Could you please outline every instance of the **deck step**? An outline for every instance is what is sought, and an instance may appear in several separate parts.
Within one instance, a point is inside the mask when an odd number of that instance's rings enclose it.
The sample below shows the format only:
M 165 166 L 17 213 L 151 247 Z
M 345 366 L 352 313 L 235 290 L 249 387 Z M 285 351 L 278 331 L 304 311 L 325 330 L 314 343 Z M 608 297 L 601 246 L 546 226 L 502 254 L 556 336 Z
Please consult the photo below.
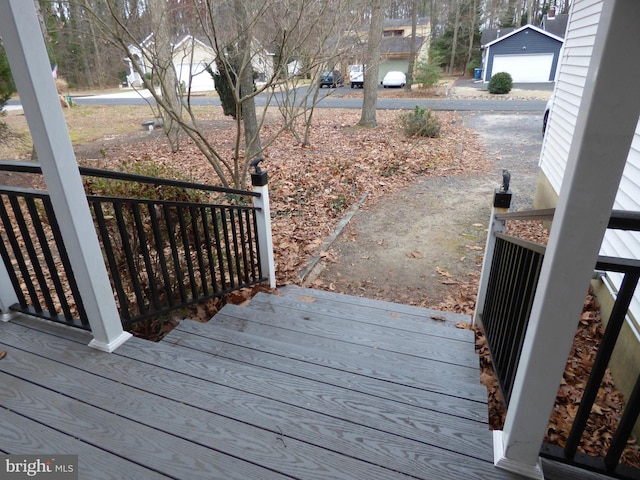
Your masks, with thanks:
M 269 311 L 258 308 L 241 307 L 234 305 L 226 305 L 214 318 L 215 324 L 239 331 L 246 331 L 255 335 L 295 342 L 302 341 L 310 345 L 319 345 L 330 342 L 342 344 L 345 348 L 349 344 L 361 345 L 369 348 L 398 353 L 455 365 L 478 367 L 478 359 L 472 342 L 429 335 L 425 333 L 412 333 L 392 328 L 360 324 L 343 319 L 319 314 L 309 314 L 301 318 L 296 315 L 297 311 L 292 311 L 284 306 L 271 305 Z
M 321 370 L 327 375 L 336 377 L 339 385 L 356 384 L 364 378 L 377 379 L 385 383 L 385 389 L 394 391 L 393 395 L 407 396 L 406 400 L 413 404 L 413 396 L 423 391 L 469 399 L 474 402 L 486 402 L 486 390 L 479 382 L 479 371 L 477 367 L 448 364 L 418 357 L 359 345 L 341 343 L 330 340 L 316 339 L 284 330 L 265 333 L 263 329 L 255 330 L 251 322 L 237 323 L 240 328 L 233 328 L 231 323 L 239 319 L 222 311 L 207 324 L 185 320 L 162 341 L 190 348 L 215 350 L 219 356 L 239 361 L 249 361 L 254 364 L 290 373 L 299 374 L 314 365 L 313 371 Z M 466 405 L 473 410 L 472 418 L 479 420 L 486 418 L 486 405 L 477 410 L 473 405 Z M 409 387 L 408 393 L 403 393 L 402 384 Z M 452 408 L 457 409 L 456 402 L 452 402 Z M 236 307 L 240 312 L 249 310 Z M 459 412 L 455 415 L 467 416 Z
M 314 302 L 321 305 L 332 306 L 340 305 L 340 308 L 349 309 L 354 311 L 374 317 L 387 317 L 399 320 L 418 320 L 422 322 L 445 326 L 454 327 L 459 322 L 470 323 L 470 316 L 462 314 L 441 311 L 415 306 L 407 305 L 326 291 L 307 288 L 294 285 L 286 285 L 277 289 L 282 296 L 301 299 L 307 303 Z
M 398 336 L 404 332 L 414 338 L 414 333 L 421 333 L 445 339 L 457 340 L 474 343 L 474 335 L 473 331 L 457 328 L 452 328 L 454 318 L 466 323 L 470 320 L 468 316 L 438 312 L 431 310 L 421 311 L 422 316 L 410 315 L 396 309 L 404 306 L 385 302 L 384 309 L 374 305 L 369 308 L 351 303 L 336 301 L 310 295 L 291 295 L 281 296 L 259 293 L 248 303 L 247 307 L 267 312 L 279 312 L 284 308 L 288 309 L 291 318 L 322 321 L 328 318 L 337 323 L 346 322 L 355 329 L 370 331 L 395 332 Z

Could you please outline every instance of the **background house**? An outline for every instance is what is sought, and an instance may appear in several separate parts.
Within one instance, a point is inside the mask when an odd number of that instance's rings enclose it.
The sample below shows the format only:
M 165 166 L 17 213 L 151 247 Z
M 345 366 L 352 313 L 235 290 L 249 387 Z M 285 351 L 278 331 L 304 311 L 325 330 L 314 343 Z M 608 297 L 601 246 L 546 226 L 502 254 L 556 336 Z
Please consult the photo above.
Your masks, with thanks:
M 519 28 L 513 27 L 507 27 L 496 29 L 486 29 L 482 32 L 481 42 L 483 73 L 482 78 L 487 83 L 493 74 L 504 71 L 512 75 L 514 82 L 522 83 L 554 81 L 561 49 L 567 28 L 569 14 L 555 14 L 555 8 L 551 7 L 543 19 L 540 26 L 527 25 Z
M 381 60 L 378 73 L 378 84 L 382 81 L 386 73 L 390 71 L 401 71 L 408 74 L 411 52 L 411 41 L 412 23 L 411 19 L 386 19 L 383 24 L 383 37 L 381 43 Z M 417 19 L 415 52 L 416 50 L 416 60 L 427 60 L 431 30 L 429 17 L 422 17 Z M 366 41 L 368 33 L 368 28 L 364 28 L 359 34 L 360 41 L 364 42 L 358 52 L 351 60 L 350 64 L 363 64 L 366 51 Z
M 498 37 L 483 46 L 483 70 L 482 79 L 487 83 L 496 72 L 508 72 L 516 83 L 550 82 L 554 81 L 564 39 L 533 25 L 526 25 Z
M 210 65 L 215 69 L 216 50 L 191 35 L 187 35 L 172 46 L 173 63 L 179 83 L 194 92 L 215 90 L 215 85 L 212 77 L 205 68 Z M 149 58 L 152 54 L 141 50 L 150 50 L 153 45 L 153 33 L 141 42 L 140 46 L 132 45 L 128 46 L 131 57 L 124 60 L 128 63 L 127 84 L 132 87 L 140 87 L 143 83 L 139 73 L 134 68 L 131 58 L 137 62 L 143 74 L 151 72 L 152 68 Z M 256 72 L 258 81 L 262 81 L 273 75 L 273 55 L 260 46 L 255 46 L 253 50 L 252 63 L 253 67 Z
M 592 57 L 596 34 L 604 0 L 576 0 L 567 29 L 567 39 L 572 38 L 564 46 L 562 64 L 558 74 L 549 123 L 541 151 L 539 176 L 535 199 L 535 208 L 548 208 L 556 205 L 567 165 L 568 152 L 575 132 L 578 113 L 582 100 L 587 73 Z M 640 299 L 637 292 L 632 302 L 629 315 L 611 364 L 616 384 L 625 394 L 629 393 L 636 380 L 635 372 L 640 371 Z M 636 127 L 635 137 L 629 151 L 623 176 L 621 180 L 613 209 L 640 212 L 640 127 Z M 618 230 L 609 230 L 606 234 L 600 251 L 600 255 L 636 259 L 640 259 L 640 234 Z M 610 273 L 594 282 L 599 301 L 604 305 L 611 304 L 620 286 L 621 274 Z

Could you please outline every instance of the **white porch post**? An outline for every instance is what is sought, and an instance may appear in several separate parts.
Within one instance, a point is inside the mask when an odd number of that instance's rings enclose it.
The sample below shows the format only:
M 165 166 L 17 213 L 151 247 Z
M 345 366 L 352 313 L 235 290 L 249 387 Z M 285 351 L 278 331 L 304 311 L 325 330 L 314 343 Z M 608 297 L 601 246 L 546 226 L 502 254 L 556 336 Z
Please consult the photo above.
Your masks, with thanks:
M 603 6 L 591 63 L 553 224 L 536 295 L 503 431 L 496 434 L 495 465 L 535 478 L 544 478 L 536 463 L 574 336 L 581 310 L 621 178 L 640 113 L 640 96 L 637 82 L 640 77 L 640 62 L 629 61 L 628 52 L 640 46 L 640 2 L 633 0 L 605 0 Z
M 87 201 L 63 114 L 55 87 L 48 58 L 33 2 L 21 0 L 0 0 L 0 30 L 5 48 L 40 162 L 50 196 L 89 320 L 94 338 L 89 345 L 104 351 L 112 351 L 132 336 L 123 331 Z
M 254 197 L 253 202 L 254 206 L 260 210 L 256 213 L 257 235 L 259 243 L 259 252 L 262 272 L 266 274 L 269 280 L 270 288 L 276 288 L 275 267 L 270 210 L 270 204 L 268 186 L 268 178 L 267 173 L 261 170 L 258 166 L 259 161 L 255 160 L 251 163 L 257 170 L 251 174 L 252 185 L 255 192 L 260 193 L 260 197 Z

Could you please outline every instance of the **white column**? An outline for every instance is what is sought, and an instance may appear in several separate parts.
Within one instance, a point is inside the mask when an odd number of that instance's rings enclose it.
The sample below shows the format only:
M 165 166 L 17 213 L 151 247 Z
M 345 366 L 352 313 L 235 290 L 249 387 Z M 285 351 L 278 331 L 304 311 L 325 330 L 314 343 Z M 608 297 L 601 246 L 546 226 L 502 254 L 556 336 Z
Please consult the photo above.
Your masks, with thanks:
M 260 197 L 253 197 L 253 205 L 260 210 L 256 213 L 257 233 L 262 273 L 268 276 L 270 288 L 276 288 L 275 267 L 275 262 L 274 258 L 269 196 L 266 172 L 251 174 L 254 192 L 260 193 Z
M 123 331 L 87 201 L 63 114 L 54 83 L 49 62 L 33 2 L 21 0 L 0 0 L 0 31 L 31 133 L 54 209 L 94 336 L 90 346 L 111 352 L 132 335 Z
M 640 47 L 640 3 L 635 0 L 605 0 L 595 46 L 557 207 L 527 333 L 503 432 L 497 433 L 495 459 L 498 466 L 536 478 L 543 478 L 536 463 L 577 326 L 580 314 L 626 161 L 640 113 L 640 92 L 637 80 L 640 76 L 640 62 L 629 61 L 628 53 Z

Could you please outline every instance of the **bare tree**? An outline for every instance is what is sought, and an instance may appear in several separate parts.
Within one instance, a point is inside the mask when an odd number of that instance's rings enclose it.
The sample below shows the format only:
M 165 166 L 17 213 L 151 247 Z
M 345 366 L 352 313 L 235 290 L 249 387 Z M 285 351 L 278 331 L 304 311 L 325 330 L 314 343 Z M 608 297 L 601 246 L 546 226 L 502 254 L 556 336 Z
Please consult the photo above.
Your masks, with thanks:
M 411 9 L 411 19 L 412 23 L 410 45 L 410 51 L 409 62 L 407 70 L 407 81 L 405 87 L 406 91 L 411 91 L 413 82 L 413 74 L 415 66 L 416 54 L 416 36 L 417 26 L 418 4 L 418 0 L 412 0 Z
M 159 85 L 161 95 L 168 108 L 160 110 L 163 121 L 163 128 L 169 140 L 173 152 L 179 151 L 180 135 L 180 123 L 182 116 L 182 105 L 176 71 L 173 62 L 171 35 L 166 0 L 150 0 L 149 4 L 153 31 L 152 54 L 154 69 L 152 75 L 152 83 L 150 87 L 153 91 L 155 84 Z
M 258 94 L 274 96 L 287 88 L 288 74 L 286 64 L 291 59 L 300 60 L 299 64 L 305 66 L 296 74 L 317 79 L 318 71 L 335 58 L 326 55 L 327 51 L 336 52 L 335 46 L 330 48 L 321 40 L 341 42 L 344 22 L 339 21 L 348 11 L 348 3 L 343 5 L 331 0 L 204 0 L 193 3 L 193 8 L 185 9 L 187 2 L 173 2 L 176 9 L 170 17 L 193 25 L 215 52 L 218 74 L 223 75 L 232 89 L 236 113 L 235 145 L 232 155 L 228 155 L 215 136 L 202 127 L 197 112 L 191 105 L 189 81 L 186 86 L 186 95 L 178 98 L 180 105 L 174 105 L 164 91 L 179 92 L 170 83 L 176 78 L 174 65 L 159 58 L 168 58 L 166 45 L 157 45 L 157 38 L 153 42 L 153 48 L 149 48 L 149 40 L 143 43 L 140 25 L 145 25 L 146 11 L 135 22 L 129 17 L 131 5 L 116 9 L 114 0 L 101 0 L 109 6 L 109 17 L 100 19 L 106 38 L 110 38 L 129 59 L 140 76 L 144 75 L 142 62 L 136 59 L 134 49 L 144 56 L 146 64 L 153 66 L 154 78 L 159 78 L 159 88 L 150 90 L 163 117 L 177 124 L 182 132 L 189 137 L 210 163 L 223 185 L 244 188 L 249 163 L 254 157 L 262 154 L 280 133 L 291 126 L 291 117 L 276 129 L 270 129 L 268 138 L 260 137 L 270 103 L 259 113 L 253 101 Z M 310 62 L 306 56 L 311 44 L 322 45 Z M 332 35 L 324 35 L 325 25 L 332 25 Z M 147 8 L 151 3 L 141 2 L 137 8 Z M 173 25 L 176 31 L 184 31 L 185 26 Z M 254 83 L 254 74 L 260 75 L 260 83 Z M 311 113 L 305 116 L 310 121 Z
M 376 115 L 377 101 L 378 76 L 380 57 L 380 52 L 383 28 L 384 0 L 372 0 L 371 5 L 371 23 L 368 36 L 368 43 L 366 59 L 366 67 L 364 78 L 364 93 L 363 106 L 360 120 L 358 124 L 360 127 L 372 128 L 377 125 Z

